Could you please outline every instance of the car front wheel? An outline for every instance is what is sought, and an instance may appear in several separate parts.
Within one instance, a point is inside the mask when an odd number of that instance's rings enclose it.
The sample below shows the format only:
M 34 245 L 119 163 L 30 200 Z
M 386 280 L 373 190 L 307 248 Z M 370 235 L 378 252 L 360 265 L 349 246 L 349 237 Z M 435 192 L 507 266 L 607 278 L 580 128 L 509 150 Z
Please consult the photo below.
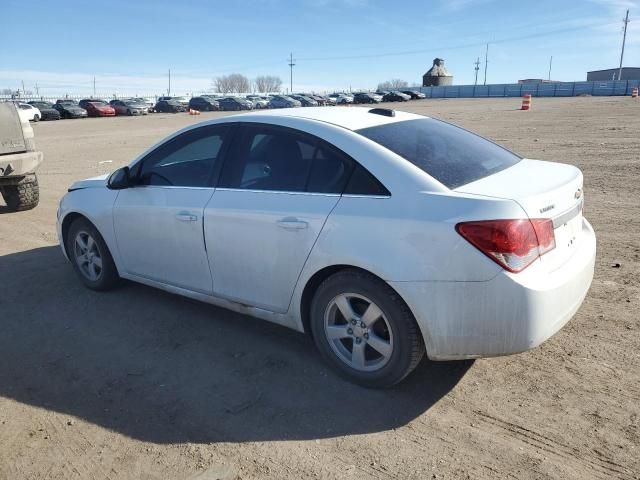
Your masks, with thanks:
M 88 288 L 99 291 L 109 290 L 116 286 L 119 280 L 117 269 L 106 243 L 96 228 L 87 220 L 83 218 L 78 218 L 71 224 L 66 238 L 68 255 L 76 272 L 82 281 Z
M 346 270 L 333 275 L 321 284 L 314 296 L 311 307 L 311 328 L 316 345 L 324 359 L 348 379 L 365 387 L 380 388 L 390 387 L 405 378 L 418 364 L 424 355 L 424 344 L 417 324 L 407 305 L 387 283 L 365 272 L 354 270 Z

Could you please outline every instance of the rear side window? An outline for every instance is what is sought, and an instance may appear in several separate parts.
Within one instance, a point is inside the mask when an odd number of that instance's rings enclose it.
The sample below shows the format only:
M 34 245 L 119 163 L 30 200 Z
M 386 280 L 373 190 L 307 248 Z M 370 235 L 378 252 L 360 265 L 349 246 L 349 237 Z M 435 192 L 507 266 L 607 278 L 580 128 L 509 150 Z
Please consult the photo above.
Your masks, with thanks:
M 463 129 L 435 119 L 425 118 L 399 122 L 362 129 L 356 132 L 383 146 L 409 161 L 451 189 L 458 187 L 493 174 L 510 167 L 519 162 L 521 158 L 508 150 L 484 138 Z
M 357 165 L 353 172 L 349 181 L 344 191 L 345 194 L 358 195 L 387 196 L 391 195 L 389 191 L 373 175 L 360 165 Z
M 353 162 L 349 157 L 325 144 L 317 138 L 289 128 L 257 125 L 240 126 L 238 139 L 227 157 L 219 186 L 227 188 L 272 191 L 327 193 L 341 193 L 351 173 Z

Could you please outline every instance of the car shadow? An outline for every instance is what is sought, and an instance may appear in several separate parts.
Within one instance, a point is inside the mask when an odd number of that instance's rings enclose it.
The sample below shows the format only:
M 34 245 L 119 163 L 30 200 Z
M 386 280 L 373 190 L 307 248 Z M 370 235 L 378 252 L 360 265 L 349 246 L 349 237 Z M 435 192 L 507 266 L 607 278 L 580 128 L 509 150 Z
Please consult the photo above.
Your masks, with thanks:
M 399 427 L 423 414 L 459 382 L 473 362 L 438 363 L 425 361 L 403 383 L 390 390 L 366 390 L 341 379 L 322 363 L 310 338 L 289 329 L 129 282 L 113 292 L 97 293 L 84 289 L 57 247 L 45 247 L 0 257 L 0 276 L 3 288 L 0 294 L 0 395 L 24 403 L 78 417 L 137 439 L 158 443 L 193 442 L 236 442 L 270 440 L 312 439 L 383 431 Z

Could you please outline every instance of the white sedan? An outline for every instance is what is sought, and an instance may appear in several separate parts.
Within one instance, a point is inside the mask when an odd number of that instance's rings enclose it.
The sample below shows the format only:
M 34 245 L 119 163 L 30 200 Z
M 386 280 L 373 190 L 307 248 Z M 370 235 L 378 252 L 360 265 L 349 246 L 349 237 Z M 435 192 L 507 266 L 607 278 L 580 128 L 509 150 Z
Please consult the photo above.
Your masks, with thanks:
M 57 227 L 62 250 L 85 285 L 96 290 L 108 290 L 124 278 L 245 313 L 311 334 L 322 356 L 345 376 L 365 386 L 386 387 L 401 381 L 425 355 L 434 360 L 462 359 L 510 354 L 534 348 L 561 329 L 580 307 L 593 278 L 596 244 L 594 232 L 582 214 L 584 178 L 577 168 L 564 164 L 525 159 L 477 135 L 436 119 L 379 108 L 306 108 L 235 115 L 189 126 L 152 147 L 131 163 L 107 176 L 76 182 L 60 202 Z
M 18 103 L 17 106 L 19 115 L 22 121 L 29 121 L 38 122 L 42 118 L 42 114 L 38 108 L 26 103 Z

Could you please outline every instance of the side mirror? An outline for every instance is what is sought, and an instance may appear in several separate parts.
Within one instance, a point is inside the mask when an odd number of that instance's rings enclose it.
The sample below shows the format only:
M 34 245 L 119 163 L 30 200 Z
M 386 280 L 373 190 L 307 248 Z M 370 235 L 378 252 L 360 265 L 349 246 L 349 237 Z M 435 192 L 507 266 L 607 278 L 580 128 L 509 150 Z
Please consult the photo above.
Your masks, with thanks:
M 121 168 L 114 171 L 109 178 L 107 184 L 108 188 L 116 190 L 129 188 L 131 185 L 130 168 L 127 166 Z

